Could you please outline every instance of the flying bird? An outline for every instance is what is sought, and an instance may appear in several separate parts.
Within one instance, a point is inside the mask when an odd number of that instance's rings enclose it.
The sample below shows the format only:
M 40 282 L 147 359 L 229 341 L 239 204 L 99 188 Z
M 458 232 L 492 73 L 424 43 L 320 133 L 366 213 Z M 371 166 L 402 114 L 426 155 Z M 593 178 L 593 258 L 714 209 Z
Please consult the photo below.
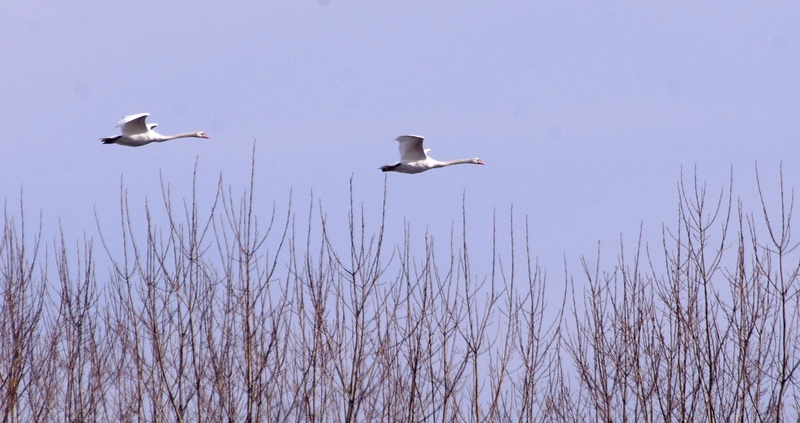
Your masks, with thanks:
M 149 113 L 141 113 L 123 117 L 115 126 L 121 128 L 121 135 L 110 137 L 100 139 L 103 144 L 116 144 L 134 147 L 142 146 L 154 142 L 162 142 L 180 138 L 186 138 L 191 137 L 208 139 L 209 137 L 203 132 L 198 132 L 182 133 L 174 135 L 162 135 L 153 130 L 158 125 L 155 123 L 146 124 L 145 121 Z
M 396 138 L 399 143 L 400 161 L 394 164 L 381 166 L 380 169 L 384 172 L 391 171 L 412 174 L 423 172 L 432 169 L 458 164 L 476 164 L 481 165 L 485 164 L 479 158 L 463 159 L 448 161 L 438 161 L 426 155 L 430 149 L 423 149 L 423 137 L 414 135 L 403 135 Z

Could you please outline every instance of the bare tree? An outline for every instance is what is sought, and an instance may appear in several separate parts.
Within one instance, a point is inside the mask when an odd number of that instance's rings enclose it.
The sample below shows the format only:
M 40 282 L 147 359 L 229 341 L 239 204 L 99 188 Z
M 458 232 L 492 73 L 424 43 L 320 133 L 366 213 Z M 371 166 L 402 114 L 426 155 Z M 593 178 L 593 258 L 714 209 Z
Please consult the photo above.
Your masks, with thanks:
M 3 399 L 1 410 L 3 421 L 20 422 L 20 416 L 29 416 L 39 418 L 49 418 L 46 407 L 50 405 L 51 389 L 46 389 L 46 395 L 38 398 L 33 389 L 31 374 L 35 371 L 34 365 L 42 361 L 41 353 L 49 354 L 48 348 L 37 344 L 43 330 L 42 325 L 45 308 L 46 286 L 44 282 L 39 276 L 39 250 L 41 246 L 41 221 L 33 240 L 28 238 L 22 201 L 20 201 L 19 225 L 10 213 L 7 204 L 4 208 L 4 227 L 0 244 L 0 289 L 2 293 L 2 303 L 0 303 L 0 377 Z

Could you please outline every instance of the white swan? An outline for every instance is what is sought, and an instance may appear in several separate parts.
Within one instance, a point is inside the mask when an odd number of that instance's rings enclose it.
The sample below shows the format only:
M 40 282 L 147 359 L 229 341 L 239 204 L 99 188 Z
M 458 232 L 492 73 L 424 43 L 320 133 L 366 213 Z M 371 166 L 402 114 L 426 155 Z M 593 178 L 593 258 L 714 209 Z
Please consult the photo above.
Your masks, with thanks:
M 412 174 L 423 172 L 432 169 L 458 164 L 474 164 L 483 165 L 484 163 L 478 158 L 453 160 L 451 161 L 438 161 L 428 156 L 427 153 L 430 149 L 423 149 L 423 137 L 414 135 L 402 135 L 395 139 L 399 142 L 399 149 L 401 158 L 399 162 L 391 165 L 385 165 L 379 168 L 384 172 L 391 171 Z
M 116 144 L 134 147 L 142 146 L 154 142 L 162 142 L 174 139 L 192 137 L 209 139 L 209 137 L 203 132 L 192 132 L 166 136 L 153 131 L 157 125 L 156 123 L 146 124 L 145 121 L 149 113 L 141 113 L 123 117 L 115 126 L 121 128 L 121 135 L 105 138 L 101 138 L 102 144 Z

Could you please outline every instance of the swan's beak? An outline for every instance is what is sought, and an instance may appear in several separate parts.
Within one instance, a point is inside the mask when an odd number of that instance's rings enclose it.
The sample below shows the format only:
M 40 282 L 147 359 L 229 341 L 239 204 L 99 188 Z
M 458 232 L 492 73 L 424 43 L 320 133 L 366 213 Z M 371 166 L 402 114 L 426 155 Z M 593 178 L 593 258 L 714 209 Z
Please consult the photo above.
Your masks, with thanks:
M 484 165 L 483 161 L 479 159 L 477 159 L 476 164 L 483 165 Z
M 210 139 L 207 134 L 203 133 L 201 133 L 201 138 L 208 139 Z

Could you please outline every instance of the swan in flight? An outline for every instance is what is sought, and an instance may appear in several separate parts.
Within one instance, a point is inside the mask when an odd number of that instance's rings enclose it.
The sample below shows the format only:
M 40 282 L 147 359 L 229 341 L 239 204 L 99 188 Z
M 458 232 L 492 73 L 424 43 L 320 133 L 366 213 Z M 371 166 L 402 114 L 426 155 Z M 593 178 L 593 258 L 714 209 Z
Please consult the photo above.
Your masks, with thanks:
M 157 133 L 153 129 L 158 125 L 155 123 L 146 124 L 145 121 L 149 113 L 141 113 L 123 117 L 115 126 L 121 128 L 121 135 L 111 137 L 101 138 L 102 144 L 116 144 L 134 147 L 142 146 L 154 142 L 162 142 L 180 138 L 184 138 L 191 137 L 208 139 L 209 137 L 203 132 L 198 132 L 182 133 L 168 136 Z
M 412 174 L 423 172 L 432 169 L 458 164 L 476 164 L 481 165 L 485 164 L 479 158 L 463 159 L 448 161 L 438 161 L 426 155 L 430 149 L 423 149 L 423 137 L 414 135 L 402 135 L 395 139 L 399 142 L 400 159 L 397 163 L 380 167 L 383 172 L 391 171 Z

